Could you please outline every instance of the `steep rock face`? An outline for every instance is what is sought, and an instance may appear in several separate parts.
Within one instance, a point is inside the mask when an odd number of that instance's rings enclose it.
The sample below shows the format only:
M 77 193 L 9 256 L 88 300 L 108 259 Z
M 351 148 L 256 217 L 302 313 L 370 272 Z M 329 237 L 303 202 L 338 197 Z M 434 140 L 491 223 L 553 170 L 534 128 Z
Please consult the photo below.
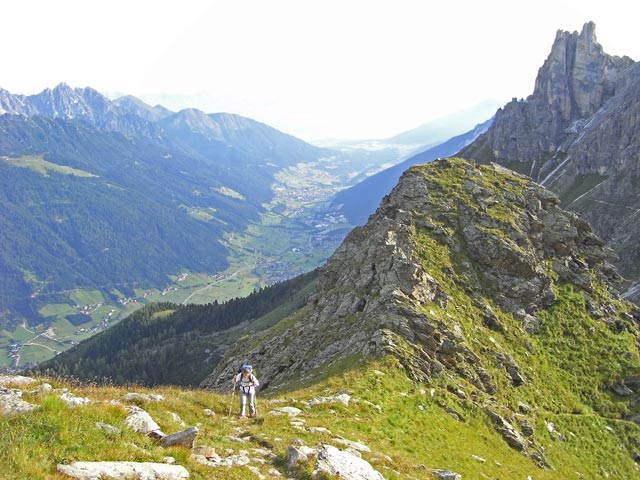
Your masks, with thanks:
M 605 54 L 596 40 L 594 23 L 587 23 L 581 33 L 558 32 L 551 53 L 539 71 L 533 94 L 525 100 L 511 102 L 498 112 L 495 120 L 488 132 L 459 154 L 463 157 L 483 162 L 496 162 L 530 176 L 559 195 L 563 207 L 577 211 L 589 221 L 597 233 L 610 243 L 620 258 L 616 265 L 624 275 L 633 280 L 640 278 L 640 255 L 638 222 L 634 220 L 640 210 L 640 174 L 637 160 L 640 152 L 640 65 L 627 57 L 616 57 Z
M 624 71 L 634 63 L 630 58 L 610 56 L 604 53 L 601 45 L 596 42 L 594 23 L 586 23 L 581 33 L 558 31 L 550 54 L 538 73 L 533 94 L 525 100 L 514 100 L 498 111 L 492 127 L 487 134 L 487 140 L 495 161 L 502 163 L 511 162 L 538 162 L 538 167 L 531 166 L 531 172 L 535 174 L 543 170 L 540 160 L 554 154 L 571 134 L 578 134 L 582 123 L 578 121 L 590 118 L 612 97 L 624 83 Z
M 467 302 L 480 313 L 479 324 L 500 331 L 503 327 L 495 310 L 515 318 L 525 330 L 535 333 L 539 325 L 537 314 L 551 307 L 555 302 L 554 283 L 570 284 L 585 294 L 592 309 L 600 309 L 597 297 L 590 298 L 595 284 L 609 288 L 621 279 L 607 261 L 613 254 L 578 215 L 559 209 L 557 196 L 528 179 L 495 165 L 477 167 L 459 159 L 447 159 L 408 169 L 396 187 L 365 226 L 353 230 L 321 271 L 316 292 L 302 311 L 260 336 L 248 338 L 235 346 L 203 385 L 207 387 L 225 388 L 232 373 L 244 361 L 258 366 L 268 388 L 285 385 L 289 382 L 309 380 L 343 363 L 392 352 L 415 380 L 427 381 L 447 369 L 456 369 L 477 388 L 488 393 L 494 393 L 496 380 L 489 375 L 479 357 L 469 345 L 460 324 L 448 312 Z M 505 368 L 514 384 L 524 381 L 517 368 L 505 355 Z M 602 315 L 604 323 L 613 324 L 631 321 L 614 313 Z

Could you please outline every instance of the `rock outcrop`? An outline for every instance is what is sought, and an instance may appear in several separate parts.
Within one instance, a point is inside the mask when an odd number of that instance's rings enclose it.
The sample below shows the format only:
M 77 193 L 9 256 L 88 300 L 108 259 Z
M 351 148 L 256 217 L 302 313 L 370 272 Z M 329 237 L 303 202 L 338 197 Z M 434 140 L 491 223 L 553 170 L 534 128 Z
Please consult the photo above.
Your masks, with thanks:
M 446 309 L 454 284 L 469 294 L 482 313 L 481 322 L 490 329 L 500 330 L 502 326 L 486 298 L 521 322 L 522 327 L 534 334 L 537 328 L 537 312 L 554 304 L 556 295 L 551 287 L 554 280 L 571 283 L 589 295 L 594 280 L 610 287 L 617 285 L 621 279 L 608 261 L 613 255 L 582 218 L 559 207 L 559 200 L 554 194 L 530 180 L 498 166 L 475 166 L 460 159 L 446 159 L 408 170 L 366 225 L 352 231 L 321 271 L 316 291 L 304 309 L 293 316 L 286 331 L 280 327 L 237 344 L 203 386 L 224 389 L 235 368 L 244 361 L 259 365 L 264 387 L 273 388 L 288 382 L 307 379 L 340 362 L 390 353 L 396 355 L 415 380 L 426 381 L 448 368 L 459 368 L 479 388 L 488 393 L 495 391 L 494 380 L 483 368 L 476 354 L 466 347 L 466 339 L 459 325 L 435 310 Z M 514 387 L 527 381 L 509 355 L 498 354 L 496 358 Z M 610 324 L 621 320 L 613 314 L 602 319 Z
M 318 451 L 315 469 L 320 472 L 325 472 L 331 475 L 336 475 L 345 480 L 384 480 L 384 477 L 377 471 L 366 461 L 348 452 L 329 445 L 325 445 Z
M 640 165 L 637 161 L 640 150 L 640 65 L 629 58 L 607 55 L 596 40 L 594 23 L 586 23 L 580 33 L 558 32 L 549 56 L 538 73 L 533 94 L 524 100 L 514 100 L 499 110 L 489 131 L 460 153 L 463 157 L 487 163 L 496 162 L 530 176 L 559 195 L 564 207 L 578 212 L 590 222 L 597 234 L 606 239 L 619 256 L 617 265 L 622 274 L 633 280 L 640 279 L 640 232 L 636 218 L 640 208 Z

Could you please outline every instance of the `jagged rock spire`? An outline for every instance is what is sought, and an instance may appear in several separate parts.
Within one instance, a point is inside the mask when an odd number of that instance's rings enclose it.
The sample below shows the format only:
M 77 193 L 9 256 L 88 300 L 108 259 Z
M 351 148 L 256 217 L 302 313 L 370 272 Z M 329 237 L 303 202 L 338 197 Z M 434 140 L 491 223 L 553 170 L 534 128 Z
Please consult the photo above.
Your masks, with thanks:
M 592 116 L 614 92 L 619 73 L 633 63 L 631 59 L 616 57 L 605 54 L 601 45 L 597 42 L 595 32 L 595 23 L 587 22 L 580 33 L 574 32 L 558 31 L 550 53 L 544 64 L 538 72 L 533 97 L 537 97 L 556 111 L 564 121 Z

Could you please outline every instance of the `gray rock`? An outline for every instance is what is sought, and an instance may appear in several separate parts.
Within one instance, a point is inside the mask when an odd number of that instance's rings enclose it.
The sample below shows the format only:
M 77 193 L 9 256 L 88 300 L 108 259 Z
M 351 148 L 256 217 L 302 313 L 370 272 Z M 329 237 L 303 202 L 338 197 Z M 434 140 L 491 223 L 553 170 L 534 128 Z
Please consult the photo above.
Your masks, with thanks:
M 76 396 L 70 392 L 63 392 L 59 397 L 62 401 L 66 403 L 70 408 L 75 408 L 89 404 L 93 402 L 89 398 Z
M 174 412 L 167 412 L 168 414 L 172 419 L 173 420 L 182 426 L 186 426 L 185 422 L 183 421 L 179 415 Z
M 287 448 L 285 455 L 287 467 L 290 468 L 295 464 L 299 462 L 308 462 L 308 456 L 296 447 L 292 445 Z
M 174 480 L 185 479 L 189 477 L 188 471 L 183 466 L 146 462 L 74 462 L 69 465 L 57 465 L 58 472 L 79 480 L 99 480 L 103 478 L 129 480 Z
M 348 452 L 340 450 L 329 445 L 324 445 L 318 452 L 317 458 L 315 466 L 315 470 L 325 472 L 331 475 L 339 475 L 341 479 L 348 480 L 384 480 L 384 477 L 367 462 Z
M 22 391 L 17 389 L 11 389 L 3 387 L 0 387 L 0 415 L 6 417 L 23 414 L 39 407 L 38 405 L 35 405 L 22 400 Z
M 208 459 L 214 458 L 217 457 L 216 451 L 215 448 L 207 446 L 194 446 L 192 449 L 192 455 L 199 455 L 203 456 Z
M 511 381 L 512 385 L 517 387 L 523 385 L 525 382 L 525 378 L 521 375 L 520 370 L 516 364 L 507 366 L 506 371 L 507 371 L 507 375 Z
M 95 426 L 100 430 L 104 431 L 106 434 L 114 436 L 119 435 L 120 435 L 121 431 L 121 430 L 111 425 L 101 422 L 96 422 Z
M 270 411 L 269 414 L 272 415 L 287 415 L 290 417 L 295 417 L 303 412 L 299 409 L 295 407 L 291 407 L 287 406 L 289 407 L 280 407 Z
M 634 394 L 633 390 L 630 389 L 630 388 L 623 384 L 615 384 L 610 387 L 610 389 L 618 395 L 623 396 L 629 396 Z
M 131 392 L 124 395 L 123 400 L 129 402 L 138 400 L 148 402 L 158 402 L 164 400 L 164 396 L 157 394 L 147 394 Z
M 532 408 L 528 405 L 522 402 L 518 402 L 517 406 L 519 411 L 524 414 L 528 414 L 531 412 Z
M 165 436 L 160 427 L 145 410 L 135 406 L 127 406 L 128 413 L 129 412 L 124 422 L 127 427 L 139 433 L 159 438 L 161 438 Z
M 307 427 L 307 431 L 308 431 L 311 433 L 320 433 L 330 435 L 333 433 L 328 429 L 324 427 Z
M 192 448 L 196 437 L 199 431 L 198 427 L 191 427 L 185 430 L 172 434 L 168 435 L 162 438 L 161 445 L 164 447 L 176 446 L 177 445 Z
M 524 436 L 529 437 L 533 435 L 534 434 L 534 430 L 533 426 L 527 421 L 525 420 L 521 422 L 520 423 L 521 431 Z
M 37 386 L 36 388 L 29 391 L 28 393 L 34 395 L 49 393 L 49 392 L 53 391 L 53 387 L 48 383 L 41 383 L 43 384 Z
M 433 477 L 438 480 L 462 480 L 462 476 L 459 474 L 449 470 L 436 469 L 431 472 Z
M 495 412 L 487 409 L 486 411 L 493 422 L 497 432 L 501 435 L 508 445 L 517 450 L 522 451 L 526 449 L 527 443 L 523 436 L 505 419 Z
M 345 439 L 340 437 L 333 438 L 333 442 L 334 442 L 360 452 L 371 452 L 370 448 L 362 443 Z

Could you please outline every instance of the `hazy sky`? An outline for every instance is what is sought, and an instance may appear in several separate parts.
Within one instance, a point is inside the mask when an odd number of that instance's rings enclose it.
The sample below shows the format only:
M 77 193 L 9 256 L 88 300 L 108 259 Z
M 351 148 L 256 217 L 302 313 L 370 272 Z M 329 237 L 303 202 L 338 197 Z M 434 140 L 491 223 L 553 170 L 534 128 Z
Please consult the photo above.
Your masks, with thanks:
M 64 81 L 74 87 L 90 86 L 106 93 L 130 93 L 151 102 L 160 100 L 172 110 L 194 105 L 208 112 L 226 111 L 246 115 L 308 140 L 333 137 L 368 138 L 389 136 L 451 112 L 455 112 L 487 99 L 505 100 L 530 95 L 538 69 L 546 57 L 558 29 L 578 31 L 587 20 L 595 20 L 597 38 L 608 53 L 640 59 L 639 7 L 629 0 L 539 0 L 535 1 L 467 0 L 430 1 L 426 0 L 309 0 L 108 0 L 22 0 L 3 3 L 0 30 L 0 86 L 14 93 L 32 94 Z

